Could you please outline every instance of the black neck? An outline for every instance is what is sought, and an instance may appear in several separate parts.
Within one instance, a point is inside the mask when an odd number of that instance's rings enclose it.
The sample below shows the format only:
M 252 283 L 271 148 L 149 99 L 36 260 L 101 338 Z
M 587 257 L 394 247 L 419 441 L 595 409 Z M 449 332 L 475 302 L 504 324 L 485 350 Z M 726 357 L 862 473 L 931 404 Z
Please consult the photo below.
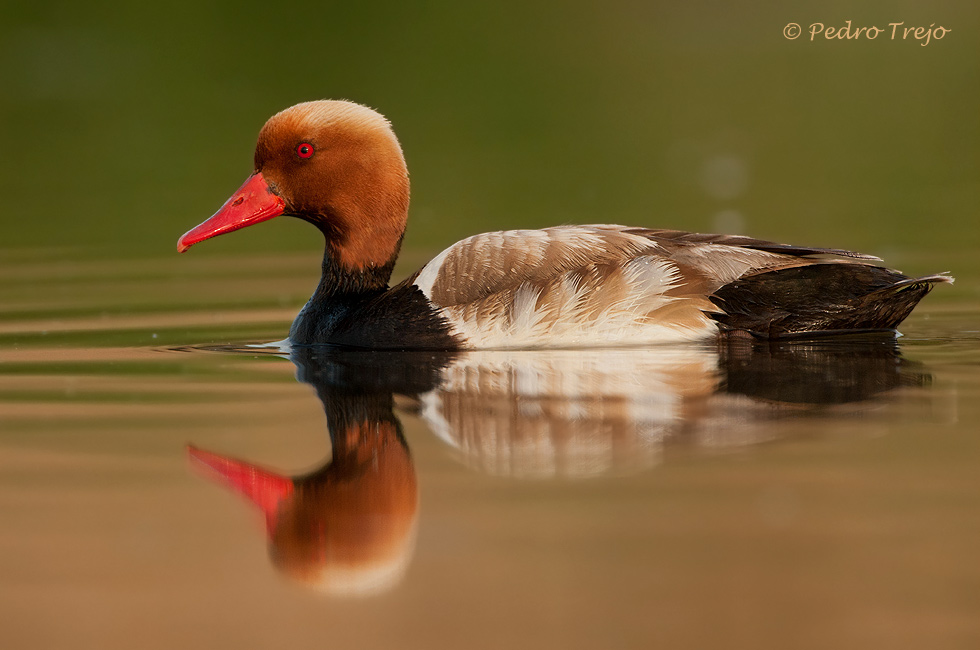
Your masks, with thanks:
M 323 257 L 321 278 L 318 286 L 310 301 L 323 301 L 342 300 L 353 297 L 374 295 L 387 289 L 389 280 L 396 262 L 392 260 L 383 266 L 354 270 L 344 268 L 335 261 L 328 244 Z
M 337 323 L 355 307 L 386 291 L 394 265 L 394 259 L 383 266 L 354 270 L 343 267 L 335 261 L 329 242 L 325 248 L 320 282 L 307 304 L 294 321 L 290 333 L 290 339 L 297 342 L 321 342 L 326 340 L 325 334 L 331 331 Z

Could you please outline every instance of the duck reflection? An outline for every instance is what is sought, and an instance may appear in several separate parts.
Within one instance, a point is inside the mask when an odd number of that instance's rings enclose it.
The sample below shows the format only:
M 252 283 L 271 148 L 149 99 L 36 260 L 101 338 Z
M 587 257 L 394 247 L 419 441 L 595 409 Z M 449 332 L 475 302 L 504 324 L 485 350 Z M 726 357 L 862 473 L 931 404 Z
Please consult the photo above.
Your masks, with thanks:
M 769 440 L 778 435 L 778 428 L 762 426 L 765 421 L 851 404 L 863 409 L 876 396 L 897 387 L 925 384 L 928 377 L 900 356 L 894 338 L 857 338 L 850 340 L 805 341 L 777 344 L 747 340 L 727 341 L 717 347 L 675 347 L 655 349 L 565 350 L 526 352 L 494 351 L 469 353 L 448 365 L 437 388 L 421 396 L 421 415 L 435 433 L 454 448 L 468 465 L 493 474 L 528 478 L 560 476 L 578 478 L 615 473 L 629 473 L 658 464 L 666 444 L 687 444 L 702 448 L 736 447 Z
M 766 421 L 855 405 L 862 408 L 893 388 L 924 385 L 930 377 L 900 356 L 894 338 L 770 343 L 735 339 L 716 346 L 591 350 L 493 351 L 446 353 L 356 351 L 327 348 L 297 348 L 290 353 L 300 381 L 313 385 L 324 406 L 332 449 L 331 461 L 308 475 L 291 477 L 193 447 L 188 452 L 196 469 L 247 498 L 265 513 L 271 560 L 282 573 L 327 593 L 346 595 L 377 593 L 397 583 L 406 569 L 414 547 L 418 512 L 418 487 L 411 457 L 395 412 L 395 394 L 401 395 L 400 407 L 419 416 L 468 465 L 493 474 L 530 478 L 559 477 L 578 478 L 633 472 L 655 465 L 668 444 L 684 444 L 702 448 L 737 447 L 776 438 L 780 427 L 763 426 Z

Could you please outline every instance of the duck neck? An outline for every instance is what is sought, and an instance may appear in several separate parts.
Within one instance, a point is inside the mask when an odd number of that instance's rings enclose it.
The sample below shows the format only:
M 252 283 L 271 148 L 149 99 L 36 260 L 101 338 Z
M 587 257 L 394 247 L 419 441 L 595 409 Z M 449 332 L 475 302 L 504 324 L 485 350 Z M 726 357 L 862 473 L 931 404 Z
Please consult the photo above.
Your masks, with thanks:
M 356 307 L 385 292 L 395 263 L 394 258 L 385 265 L 354 269 L 347 268 L 338 262 L 328 242 L 323 256 L 321 279 L 313 295 L 294 321 L 290 331 L 290 339 L 298 343 L 326 341 L 330 332 Z

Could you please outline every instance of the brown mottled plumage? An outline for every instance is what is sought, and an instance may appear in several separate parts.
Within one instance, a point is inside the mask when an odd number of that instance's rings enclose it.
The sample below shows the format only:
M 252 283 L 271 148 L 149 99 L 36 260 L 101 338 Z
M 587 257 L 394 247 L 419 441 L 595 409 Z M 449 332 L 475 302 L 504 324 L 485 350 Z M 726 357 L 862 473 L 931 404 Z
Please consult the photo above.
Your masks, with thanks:
M 857 297 L 906 280 L 905 276 L 857 260 L 878 259 L 849 251 L 790 246 L 744 237 L 634 228 L 612 225 L 560 226 L 541 230 L 486 233 L 463 240 L 438 256 L 411 279 L 473 347 L 560 347 L 590 345 L 597 339 L 607 343 L 644 343 L 698 339 L 717 331 L 717 325 L 769 336 L 830 329 L 887 329 L 896 326 L 933 282 L 948 281 L 943 275 L 917 280 L 918 290 L 879 296 L 894 297 L 885 308 L 871 297 L 863 304 Z M 789 270 L 815 267 L 813 273 Z M 846 259 L 825 259 L 828 254 Z

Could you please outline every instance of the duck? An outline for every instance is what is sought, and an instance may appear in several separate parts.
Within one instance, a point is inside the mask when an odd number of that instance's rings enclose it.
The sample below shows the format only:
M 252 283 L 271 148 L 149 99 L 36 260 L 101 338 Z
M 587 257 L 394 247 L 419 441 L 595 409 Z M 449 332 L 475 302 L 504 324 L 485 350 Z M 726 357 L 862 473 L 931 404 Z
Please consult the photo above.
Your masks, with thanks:
M 285 215 L 305 220 L 322 231 L 325 247 L 319 284 L 292 324 L 287 340 L 290 345 L 330 345 L 369 349 L 440 350 L 603 347 L 703 341 L 720 338 L 780 339 L 850 332 L 893 332 L 934 285 L 954 281 L 946 272 L 914 278 L 877 264 L 881 258 L 842 249 L 789 245 L 750 237 L 608 224 L 571 225 L 479 233 L 451 245 L 410 276 L 392 286 L 390 280 L 407 225 L 410 193 L 409 175 L 403 151 L 388 119 L 372 108 L 344 100 L 320 100 L 297 104 L 270 117 L 258 134 L 252 173 L 213 216 L 178 238 L 179 253 L 207 239 Z

